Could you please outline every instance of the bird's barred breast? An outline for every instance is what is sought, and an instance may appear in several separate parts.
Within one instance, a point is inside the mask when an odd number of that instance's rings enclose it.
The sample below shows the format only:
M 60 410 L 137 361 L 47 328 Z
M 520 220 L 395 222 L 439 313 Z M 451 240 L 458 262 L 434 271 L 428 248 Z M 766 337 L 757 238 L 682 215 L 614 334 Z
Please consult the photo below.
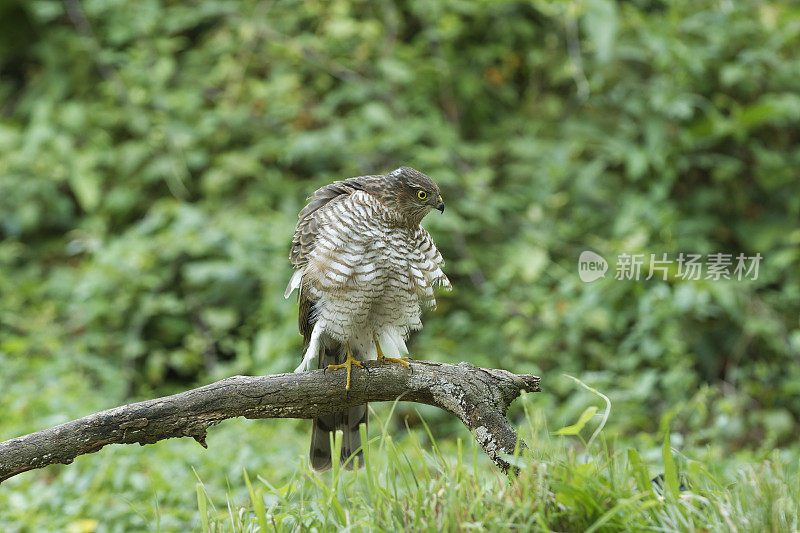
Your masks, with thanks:
M 419 227 L 411 231 L 401 225 L 396 215 L 367 193 L 359 191 L 326 206 L 319 214 L 320 230 L 315 247 L 303 274 L 303 286 L 316 302 L 316 319 L 324 322 L 328 333 L 342 340 L 346 340 L 367 330 L 377 333 L 387 328 L 396 329 L 405 337 L 410 329 L 421 329 L 421 306 L 435 306 L 433 287 L 438 284 L 450 288 L 450 282 L 441 270 L 443 261 L 428 232 Z

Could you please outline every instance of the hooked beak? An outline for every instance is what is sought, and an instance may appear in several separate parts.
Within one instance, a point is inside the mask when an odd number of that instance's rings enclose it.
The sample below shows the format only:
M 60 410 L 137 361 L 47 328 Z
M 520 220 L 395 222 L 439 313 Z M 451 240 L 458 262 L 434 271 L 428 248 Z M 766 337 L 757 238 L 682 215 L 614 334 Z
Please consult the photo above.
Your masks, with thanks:
M 438 210 L 442 213 L 444 212 L 445 206 L 445 205 L 441 196 L 441 194 L 438 198 L 438 202 L 435 207 Z

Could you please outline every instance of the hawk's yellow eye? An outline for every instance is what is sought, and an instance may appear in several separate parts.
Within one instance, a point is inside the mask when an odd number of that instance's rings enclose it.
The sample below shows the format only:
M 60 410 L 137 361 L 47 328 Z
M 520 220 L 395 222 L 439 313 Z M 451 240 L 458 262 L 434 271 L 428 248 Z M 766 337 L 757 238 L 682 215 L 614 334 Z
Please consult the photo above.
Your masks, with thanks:
M 417 195 L 420 200 L 424 200 L 427 199 L 428 195 L 428 193 L 427 192 L 423 190 L 419 190 L 417 194 Z

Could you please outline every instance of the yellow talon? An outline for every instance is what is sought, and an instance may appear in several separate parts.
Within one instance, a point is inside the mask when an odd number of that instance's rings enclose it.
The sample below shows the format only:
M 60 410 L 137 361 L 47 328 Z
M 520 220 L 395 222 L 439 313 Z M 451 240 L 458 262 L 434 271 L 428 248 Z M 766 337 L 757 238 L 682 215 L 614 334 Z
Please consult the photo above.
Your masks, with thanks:
M 327 366 L 326 370 L 334 371 L 339 369 L 346 368 L 347 370 L 346 385 L 345 390 L 349 392 L 350 388 L 352 367 L 354 365 L 361 368 L 365 368 L 362 362 L 355 359 L 353 356 L 348 343 L 346 343 L 346 350 L 347 356 L 345 362 L 340 364 L 332 364 Z
M 408 357 L 395 358 L 391 357 L 386 357 L 383 353 L 375 334 L 373 334 L 373 339 L 375 343 L 377 351 L 377 359 L 378 363 L 384 364 L 388 362 L 391 362 L 400 364 L 406 368 L 411 369 L 409 362 L 412 359 Z

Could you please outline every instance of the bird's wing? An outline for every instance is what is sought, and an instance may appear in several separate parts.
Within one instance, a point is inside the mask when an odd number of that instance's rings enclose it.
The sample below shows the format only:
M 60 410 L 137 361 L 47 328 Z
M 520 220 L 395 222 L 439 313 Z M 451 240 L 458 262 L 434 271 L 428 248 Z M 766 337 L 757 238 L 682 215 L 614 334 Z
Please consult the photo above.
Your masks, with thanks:
M 444 261 L 431 236 L 421 225 L 414 236 L 415 243 L 414 260 L 411 270 L 411 277 L 415 282 L 418 293 L 425 305 L 432 308 L 436 308 L 436 300 L 434 295 L 433 288 L 438 285 L 448 290 L 452 288 L 449 280 L 442 270 Z
M 309 203 L 300 211 L 290 253 L 290 259 L 296 270 L 287 286 L 285 294 L 286 299 L 296 289 L 301 288 L 303 274 L 312 252 L 316 247 L 321 228 L 320 216 L 324 209 L 358 191 L 363 190 L 366 184 L 382 177 L 380 176 L 361 176 L 335 182 L 324 186 L 316 190 L 309 198 Z M 301 289 L 298 297 L 299 307 L 298 323 L 300 332 L 304 338 L 304 352 L 308 345 L 313 327 L 313 314 L 314 296 Z
M 290 258 L 293 265 L 298 269 L 302 268 L 308 261 L 308 256 L 314 248 L 319 231 L 318 222 L 318 211 L 335 199 L 347 196 L 359 190 L 363 190 L 367 184 L 383 177 L 381 176 L 362 176 L 334 182 L 317 189 L 309 198 L 309 203 L 298 213 L 298 221 L 292 243 Z

